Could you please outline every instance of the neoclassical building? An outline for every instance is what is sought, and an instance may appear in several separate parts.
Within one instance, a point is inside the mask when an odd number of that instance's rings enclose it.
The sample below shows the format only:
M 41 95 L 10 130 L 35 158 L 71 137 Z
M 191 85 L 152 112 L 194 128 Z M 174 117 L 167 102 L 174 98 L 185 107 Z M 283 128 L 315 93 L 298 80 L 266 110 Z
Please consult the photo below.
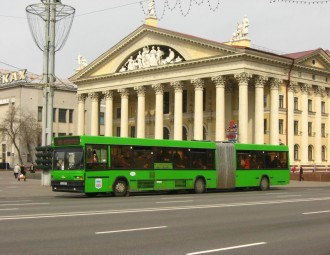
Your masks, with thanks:
M 238 125 L 238 143 L 273 144 L 285 144 L 289 146 L 291 164 L 302 165 L 312 168 L 325 169 L 330 165 L 330 157 L 328 152 L 330 148 L 330 122 L 329 118 L 330 106 L 330 52 L 320 49 L 285 55 L 279 55 L 251 48 L 247 39 L 235 42 L 221 43 L 159 28 L 148 21 L 69 79 L 77 85 L 78 111 L 77 134 L 83 134 L 113 136 L 186 140 L 205 140 L 228 141 L 226 130 L 233 119 Z

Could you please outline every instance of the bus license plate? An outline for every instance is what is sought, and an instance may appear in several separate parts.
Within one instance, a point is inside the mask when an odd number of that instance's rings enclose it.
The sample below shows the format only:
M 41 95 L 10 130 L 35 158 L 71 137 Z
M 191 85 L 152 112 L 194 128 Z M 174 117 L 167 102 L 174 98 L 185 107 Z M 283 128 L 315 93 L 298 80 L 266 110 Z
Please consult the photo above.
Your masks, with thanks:
M 60 185 L 65 185 L 63 186 L 67 185 L 67 182 L 60 182 Z

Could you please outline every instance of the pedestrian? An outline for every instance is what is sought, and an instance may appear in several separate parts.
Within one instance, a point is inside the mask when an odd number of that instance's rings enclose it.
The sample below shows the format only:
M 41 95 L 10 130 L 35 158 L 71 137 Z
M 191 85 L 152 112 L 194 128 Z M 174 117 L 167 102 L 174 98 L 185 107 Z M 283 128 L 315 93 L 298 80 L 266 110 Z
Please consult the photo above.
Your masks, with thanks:
M 34 164 L 32 161 L 30 168 L 30 173 L 35 173 Z
M 292 171 L 293 175 L 295 173 L 297 169 L 296 168 L 294 164 L 292 168 Z
M 26 180 L 26 172 L 24 164 L 22 164 L 20 168 L 21 170 L 20 175 L 18 179 L 19 182 L 21 180 L 19 179 L 24 179 L 25 182 Z
M 303 174 L 303 170 L 302 166 L 300 166 L 299 177 L 299 181 L 303 181 L 304 179 Z
M 15 179 L 17 179 L 19 174 L 21 170 L 19 165 L 17 164 L 16 164 L 13 171 L 14 171 L 14 175 Z

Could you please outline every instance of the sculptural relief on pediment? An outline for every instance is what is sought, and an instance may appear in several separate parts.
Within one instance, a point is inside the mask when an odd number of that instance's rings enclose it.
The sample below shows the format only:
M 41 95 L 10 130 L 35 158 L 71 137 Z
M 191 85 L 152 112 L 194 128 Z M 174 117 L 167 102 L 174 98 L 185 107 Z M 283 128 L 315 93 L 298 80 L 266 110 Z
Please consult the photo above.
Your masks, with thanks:
M 117 72 L 125 72 L 153 67 L 181 62 L 186 60 L 175 50 L 167 46 L 155 45 L 148 45 L 137 51 L 132 55 L 126 59 Z

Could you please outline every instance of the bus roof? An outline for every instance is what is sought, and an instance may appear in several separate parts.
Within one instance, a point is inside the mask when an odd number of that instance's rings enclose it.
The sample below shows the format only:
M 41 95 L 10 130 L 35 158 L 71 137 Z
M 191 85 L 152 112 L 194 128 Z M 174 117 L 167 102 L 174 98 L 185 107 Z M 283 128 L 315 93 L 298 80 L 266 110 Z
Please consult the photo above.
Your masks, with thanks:
M 91 136 L 85 135 L 83 136 L 71 136 L 55 137 L 53 140 L 53 144 L 55 147 L 60 146 L 73 146 L 89 144 L 110 144 L 121 145 L 144 146 L 153 146 L 176 147 L 198 148 L 205 149 L 216 149 L 216 144 L 220 144 L 223 142 L 203 141 L 195 141 L 173 140 L 164 140 L 158 139 L 138 138 L 117 137 L 95 136 Z M 288 146 L 278 145 L 254 144 L 244 144 L 234 143 L 235 150 L 269 150 L 284 151 L 288 151 Z

